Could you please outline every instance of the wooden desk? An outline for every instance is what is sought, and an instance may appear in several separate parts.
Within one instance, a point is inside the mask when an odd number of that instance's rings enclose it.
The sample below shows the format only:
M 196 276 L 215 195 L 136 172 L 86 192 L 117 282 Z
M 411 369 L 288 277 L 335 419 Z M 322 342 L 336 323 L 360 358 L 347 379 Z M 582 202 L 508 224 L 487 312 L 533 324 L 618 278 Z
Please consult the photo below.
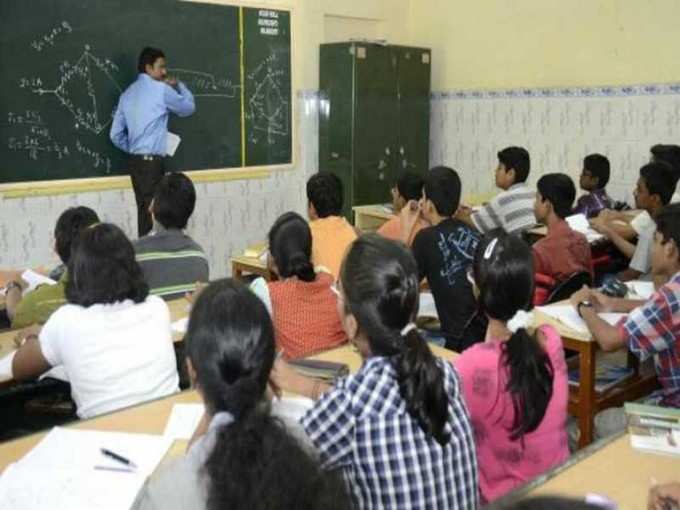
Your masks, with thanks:
M 268 269 L 267 264 L 260 259 L 255 257 L 249 257 L 241 255 L 233 257 L 230 259 L 232 267 L 232 277 L 236 279 L 241 279 L 244 274 L 253 274 L 261 276 L 268 281 L 272 279 L 272 275 Z
M 504 507 L 511 502 L 528 496 L 549 495 L 563 495 L 582 499 L 589 493 L 606 496 L 616 502 L 621 510 L 638 510 L 647 508 L 647 499 L 651 477 L 659 483 L 677 481 L 680 473 L 680 460 L 676 457 L 647 454 L 634 450 L 630 445 L 630 437 L 625 433 L 597 443 L 573 456 L 563 465 L 520 488 L 497 502 L 499 507 Z
M 200 398 L 194 390 L 188 390 L 172 396 L 128 408 L 95 418 L 87 420 L 79 421 L 69 426 L 84 429 L 115 431 L 137 433 L 162 434 L 174 404 L 179 403 L 200 403 Z M 46 432 L 42 432 L 0 444 L 0 472 L 4 471 L 7 465 L 20 459 L 43 438 Z M 361 358 L 353 347 L 347 345 L 318 355 L 314 358 L 349 364 L 350 372 L 356 372 L 361 365 Z M 430 346 L 435 354 L 451 361 L 457 354 L 451 351 L 435 346 Z
M 374 232 L 390 219 L 394 216 L 389 205 L 383 204 L 377 204 L 371 205 L 356 206 L 352 208 L 354 215 L 354 226 L 362 232 Z
M 567 327 L 560 322 L 535 308 L 535 325 L 549 324 L 555 327 L 561 336 L 564 348 L 578 352 L 579 356 L 578 362 L 580 378 L 579 387 L 570 387 L 568 409 L 569 413 L 578 419 L 580 434 L 578 446 L 582 448 L 592 443 L 594 434 L 593 419 L 597 412 L 611 407 L 622 406 L 624 402 L 637 399 L 653 391 L 658 386 L 655 373 L 644 372 L 637 374 L 605 392 L 600 394 L 595 392 L 595 378 L 596 356 L 599 346 L 590 334 L 584 334 Z

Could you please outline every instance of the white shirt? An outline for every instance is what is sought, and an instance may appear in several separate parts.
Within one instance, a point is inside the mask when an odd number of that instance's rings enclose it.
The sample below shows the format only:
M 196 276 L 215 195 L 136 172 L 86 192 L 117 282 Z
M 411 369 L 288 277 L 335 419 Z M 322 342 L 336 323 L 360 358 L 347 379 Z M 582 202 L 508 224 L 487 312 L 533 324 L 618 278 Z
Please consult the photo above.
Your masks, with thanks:
M 656 225 L 647 211 L 643 211 L 634 217 L 630 224 L 634 231 L 639 235 L 650 227 L 650 225 Z M 672 196 L 670 204 L 680 203 L 680 191 L 676 191 Z
M 654 238 L 654 234 L 656 230 L 656 226 L 650 216 L 650 221 L 641 232 L 638 233 L 638 239 L 635 251 L 629 265 L 630 268 L 638 271 L 643 274 L 648 273 L 651 269 L 651 254 Z
M 98 304 L 86 308 L 79 305 L 67 304 L 58 309 L 49 319 L 42 329 L 39 338 L 42 354 L 51 366 L 63 366 L 71 386 L 72 396 L 77 406 L 77 413 L 80 418 L 86 418 L 167 395 L 177 391 L 179 383 L 170 325 L 169 309 L 163 300 L 155 296 L 148 296 L 145 302 L 136 304 L 131 300 L 109 304 Z

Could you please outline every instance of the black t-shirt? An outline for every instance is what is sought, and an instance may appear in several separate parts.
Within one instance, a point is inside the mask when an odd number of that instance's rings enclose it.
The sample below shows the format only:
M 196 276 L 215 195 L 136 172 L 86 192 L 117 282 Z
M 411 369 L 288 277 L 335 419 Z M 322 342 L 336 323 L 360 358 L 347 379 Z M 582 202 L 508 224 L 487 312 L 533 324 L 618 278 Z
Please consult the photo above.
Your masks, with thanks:
M 426 278 L 432 292 L 441 324 L 442 332 L 446 337 L 460 338 L 466 326 L 476 314 L 477 306 L 473 293 L 472 287 L 467 278 L 467 271 L 473 260 L 480 237 L 479 233 L 459 220 L 448 218 L 437 225 L 420 230 L 413 242 L 412 250 L 417 263 L 420 278 Z

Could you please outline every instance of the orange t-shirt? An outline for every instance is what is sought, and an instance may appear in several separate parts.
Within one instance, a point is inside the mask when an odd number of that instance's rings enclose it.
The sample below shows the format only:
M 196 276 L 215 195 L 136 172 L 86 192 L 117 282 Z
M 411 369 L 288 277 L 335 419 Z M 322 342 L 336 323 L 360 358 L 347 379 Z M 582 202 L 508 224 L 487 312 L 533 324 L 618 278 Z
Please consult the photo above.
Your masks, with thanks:
M 348 223 L 344 217 L 334 216 L 330 216 L 314 220 L 309 223 L 312 236 L 312 261 L 315 267 L 324 267 L 332 274 L 334 278 L 338 278 L 339 273 L 342 261 L 348 246 L 358 237 L 353 227 Z
M 328 273 L 319 273 L 313 282 L 305 282 L 295 278 L 278 281 L 269 282 L 268 287 L 272 304 L 272 312 L 277 348 L 283 350 L 286 358 L 293 359 L 308 356 L 317 352 L 330 349 L 345 343 L 347 338 L 340 321 L 337 310 L 337 298 L 331 289 L 333 279 Z
M 385 223 L 377 230 L 377 234 L 389 239 L 400 241 L 401 239 L 401 218 L 396 214 Z M 429 225 L 420 218 L 414 225 L 406 243 L 410 247 L 418 232 Z

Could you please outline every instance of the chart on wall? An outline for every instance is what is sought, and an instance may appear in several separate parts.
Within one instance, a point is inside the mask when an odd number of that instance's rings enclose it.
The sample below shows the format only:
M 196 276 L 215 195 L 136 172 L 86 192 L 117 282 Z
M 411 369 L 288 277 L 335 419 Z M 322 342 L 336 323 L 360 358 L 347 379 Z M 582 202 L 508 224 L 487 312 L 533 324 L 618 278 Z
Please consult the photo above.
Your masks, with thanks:
M 0 4 L 0 156 L 0 183 L 52 180 L 121 175 L 127 174 L 127 156 L 110 142 L 109 131 L 119 96 L 137 77 L 137 58 L 143 46 L 159 47 L 166 55 L 169 74 L 184 82 L 195 96 L 196 112 L 186 119 L 170 115 L 169 130 L 182 138 L 178 150 L 167 162 L 169 170 L 195 170 L 288 164 L 292 162 L 291 27 L 290 11 L 165 0 L 3 0 Z

